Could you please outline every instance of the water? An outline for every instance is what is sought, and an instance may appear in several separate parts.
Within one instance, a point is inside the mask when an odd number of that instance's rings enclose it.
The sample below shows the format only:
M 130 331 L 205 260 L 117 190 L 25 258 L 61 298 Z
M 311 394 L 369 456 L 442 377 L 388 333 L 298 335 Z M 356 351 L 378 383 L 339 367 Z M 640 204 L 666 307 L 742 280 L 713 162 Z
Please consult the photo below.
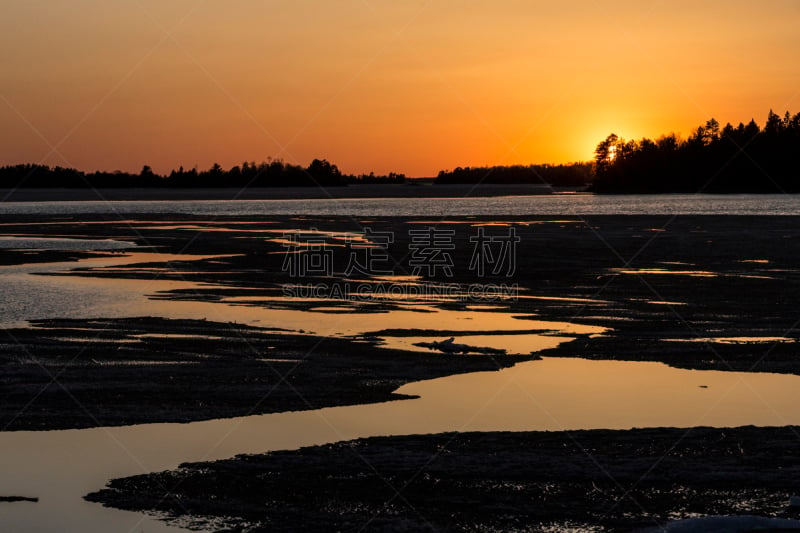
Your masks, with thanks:
M 161 424 L 65 431 L 0 433 L 0 495 L 39 497 L 39 503 L 0 504 L 0 529 L 21 532 L 91 531 L 98 532 L 160 532 L 181 531 L 139 514 L 107 509 L 81 500 L 85 494 L 100 489 L 108 479 L 172 468 L 183 462 L 219 459 L 242 453 L 257 453 L 370 436 L 479 430 L 549 430 L 670 426 L 674 427 L 800 424 L 800 376 L 680 370 L 657 363 L 647 363 L 545 358 L 498 372 L 473 373 L 405 385 L 398 392 L 421 397 L 414 400 L 182 424 Z M 171 290 L 198 287 L 188 282 L 155 280 L 121 280 L 68 276 L 40 276 L 79 267 L 123 266 L 131 263 L 197 259 L 134 250 L 130 255 L 101 257 L 68 263 L 0 267 L 0 284 L 3 288 L 0 322 L 1 327 L 18 326 L 33 318 L 159 316 L 171 318 L 200 318 L 306 331 L 319 335 L 353 336 L 388 328 L 429 329 L 433 323 L 439 330 L 474 332 L 456 339 L 473 345 L 501 347 L 520 353 L 556 345 L 579 333 L 601 333 L 603 328 L 539 321 L 485 306 L 456 311 L 439 309 L 434 302 L 411 302 L 390 313 L 369 313 L 357 305 L 348 313 L 331 312 L 337 302 L 322 299 L 312 311 L 270 308 L 267 300 L 248 305 L 235 297 L 216 302 L 184 302 L 152 297 Z M 213 216 L 285 214 L 374 216 L 392 214 L 397 216 L 645 214 L 799 214 L 800 200 L 790 196 L 737 196 L 603 197 L 574 195 L 469 199 L 397 199 L 210 202 L 93 202 L 0 204 L 0 214 L 155 213 L 187 213 Z M 389 346 L 414 349 L 413 342 L 444 339 L 388 335 L 381 340 Z M 71 248 L 61 239 L 27 243 L 5 238 L 16 247 Z M 117 249 L 120 244 L 81 240 L 82 249 Z M 716 342 L 765 342 L 726 338 L 708 340 Z M 476 335 L 476 330 L 507 332 L 503 335 Z
M 0 202 L 0 216 L 14 214 L 40 214 L 57 215 L 80 214 L 186 214 L 216 216 L 305 215 L 368 217 L 389 215 L 404 217 L 432 216 L 437 217 L 449 216 L 560 215 L 565 216 L 626 214 L 635 215 L 800 215 L 800 195 L 710 195 L 688 194 L 662 195 L 630 195 L 554 194 L 554 195 L 465 198 L 386 198 L 271 200 L 148 201 Z
M 795 408 L 800 397 L 800 376 L 680 370 L 658 363 L 635 363 L 548 358 L 497 372 L 474 373 L 410 384 L 399 389 L 399 393 L 421 395 L 420 399 L 361 406 L 343 407 L 182 424 L 159 424 L 68 431 L 0 433 L 0 471 L 0 493 L 40 497 L 38 504 L 0 504 L 0 522 L 6 530 L 18 532 L 161 532 L 178 531 L 141 515 L 108 509 L 83 501 L 82 496 L 103 486 L 108 479 L 174 468 L 181 462 L 215 460 L 243 453 L 256 453 L 372 436 L 435 433 L 447 431 L 546 430 L 664 426 L 680 427 L 800 424 L 800 412 Z
M 79 250 L 84 251 L 107 250 L 117 250 L 128 249 L 136 246 L 135 243 L 128 242 L 109 239 L 98 239 L 92 240 L 88 239 L 60 238 L 13 237 L 4 236 L 0 238 L 0 249 L 25 249 L 48 250 Z
M 194 256 L 136 252 L 124 255 L 95 258 L 74 262 L 0 266 L 0 284 L 3 288 L 3 300 L 0 306 L 0 328 L 24 327 L 29 320 L 56 318 L 120 317 L 158 315 L 159 302 L 149 299 L 148 295 L 170 290 L 194 288 L 195 284 L 177 281 L 153 280 L 109 280 L 76 276 L 61 276 L 41 275 L 63 272 L 75 268 L 118 266 L 135 262 L 163 262 L 180 259 L 200 259 L 207 256 Z
M 285 309 L 285 302 L 297 299 L 277 296 L 271 298 L 229 297 L 213 302 L 169 300 L 166 295 L 169 291 L 214 288 L 214 285 L 158 279 L 159 268 L 153 271 L 154 279 L 115 279 L 78 276 L 43 275 L 63 273 L 71 269 L 122 267 L 130 264 L 208 259 L 222 256 L 161 254 L 145 252 L 130 252 L 125 255 L 85 259 L 76 262 L 0 266 L 0 283 L 4 288 L 3 303 L 0 307 L 0 327 L 23 327 L 28 320 L 54 318 L 123 318 L 133 316 L 155 316 L 177 319 L 186 318 L 238 323 L 324 336 L 355 337 L 387 329 L 414 330 L 429 329 L 434 325 L 439 331 L 466 332 L 478 330 L 517 332 L 513 353 L 525 353 L 557 345 L 553 337 L 527 332 L 536 330 L 550 333 L 577 334 L 603 333 L 605 328 L 539 320 L 514 313 L 482 309 L 446 310 L 430 305 L 405 305 L 390 312 L 370 312 L 361 308 L 354 308 L 348 313 L 331 313 L 324 304 L 330 300 L 319 299 L 320 305 L 307 310 Z M 401 338 L 385 337 L 387 343 L 411 346 Z M 242 300 L 252 303 L 276 306 L 266 307 L 241 304 Z M 497 336 L 506 344 L 507 336 Z

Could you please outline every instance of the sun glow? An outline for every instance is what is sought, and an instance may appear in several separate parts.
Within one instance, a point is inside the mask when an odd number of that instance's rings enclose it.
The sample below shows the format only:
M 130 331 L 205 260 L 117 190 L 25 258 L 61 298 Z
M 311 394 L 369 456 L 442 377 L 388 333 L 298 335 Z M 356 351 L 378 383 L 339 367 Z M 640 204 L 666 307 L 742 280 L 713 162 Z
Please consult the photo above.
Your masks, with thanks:
M 305 165 L 315 158 L 326 158 L 347 172 L 403 172 L 410 176 L 433 176 L 441 169 L 463 166 L 526 163 L 559 163 L 592 159 L 595 147 L 613 131 L 627 140 L 673 132 L 686 134 L 713 116 L 721 122 L 763 121 L 769 108 L 794 109 L 799 99 L 800 10 L 794 0 L 766 0 L 758 4 L 709 0 L 695 6 L 645 5 L 635 0 L 619 0 L 613 16 L 597 1 L 576 0 L 564 9 L 552 3 L 507 0 L 467 2 L 455 9 L 452 2 L 393 2 L 389 0 L 338 3 L 316 0 L 282 3 L 243 0 L 234 3 L 142 0 L 119 7 L 100 0 L 83 0 L 68 8 L 56 1 L 7 0 L 0 22 L 0 60 L 4 63 L 0 102 L 0 165 L 37 162 L 85 169 L 139 171 L 145 163 L 160 173 L 179 167 L 206 169 L 216 162 L 226 168 L 270 156 Z M 599 53 L 598 42 L 607 50 L 626 50 L 622 53 Z

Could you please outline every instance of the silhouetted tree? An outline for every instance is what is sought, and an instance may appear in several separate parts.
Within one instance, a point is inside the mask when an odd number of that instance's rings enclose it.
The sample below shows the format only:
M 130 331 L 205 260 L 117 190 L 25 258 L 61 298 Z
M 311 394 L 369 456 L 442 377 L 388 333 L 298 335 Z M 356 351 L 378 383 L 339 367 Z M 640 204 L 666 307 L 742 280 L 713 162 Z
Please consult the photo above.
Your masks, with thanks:
M 800 113 L 793 116 L 787 112 L 782 118 L 770 110 L 763 131 L 753 119 L 746 125 L 740 122 L 737 128 L 728 123 L 722 128 L 713 118 L 695 130 L 687 140 L 682 141 L 674 135 L 663 137 L 654 142 L 647 139 L 628 141 L 612 135 L 599 143 L 596 150 L 594 192 L 800 192 Z
M 324 186 L 337 185 L 341 185 L 345 183 L 337 166 L 332 164 L 326 160 L 314 159 L 307 169 L 307 173 L 314 183 Z
M 618 136 L 612 132 L 609 136 L 598 144 L 595 150 L 595 162 L 596 168 L 602 173 L 613 161 L 619 140 Z
M 436 179 L 435 184 L 536 184 L 575 187 L 581 187 L 586 185 L 592 180 L 592 163 L 573 163 L 565 165 L 524 165 L 484 167 L 457 167 L 451 171 L 440 171 Z
M 155 175 L 151 167 L 147 165 L 144 165 L 140 173 L 140 177 L 144 179 L 151 179 Z

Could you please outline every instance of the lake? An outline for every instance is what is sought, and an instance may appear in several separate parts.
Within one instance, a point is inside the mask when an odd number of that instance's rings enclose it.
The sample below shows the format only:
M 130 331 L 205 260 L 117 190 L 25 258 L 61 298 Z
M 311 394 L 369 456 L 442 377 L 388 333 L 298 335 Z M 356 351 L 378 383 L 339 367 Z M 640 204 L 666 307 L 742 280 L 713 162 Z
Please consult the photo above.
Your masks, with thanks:
M 387 216 L 453 216 L 556 215 L 572 216 L 589 215 L 687 215 L 696 214 L 719 215 L 800 215 L 800 195 L 707 195 L 693 194 L 637 195 L 549 194 L 544 195 L 447 198 L 348 198 L 280 200 L 209 200 L 187 201 L 136 201 L 0 202 L 0 216 L 7 214 L 167 214 L 165 213 L 222 216 L 294 215 Z M 235 190 L 229 196 L 235 197 Z

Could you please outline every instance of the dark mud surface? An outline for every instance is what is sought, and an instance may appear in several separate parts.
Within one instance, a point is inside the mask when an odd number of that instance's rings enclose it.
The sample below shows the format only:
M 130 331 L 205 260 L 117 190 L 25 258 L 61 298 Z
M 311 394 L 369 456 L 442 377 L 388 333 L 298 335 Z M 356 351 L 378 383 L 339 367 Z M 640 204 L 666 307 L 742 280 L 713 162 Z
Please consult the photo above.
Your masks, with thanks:
M 362 235 L 365 228 L 393 235 L 388 261 L 375 262 L 374 267 L 402 275 L 414 274 L 411 232 L 431 227 L 452 232 L 452 276 L 439 269 L 421 272 L 425 288 L 453 296 L 434 303 L 443 308 L 462 309 L 477 303 L 502 305 L 506 311 L 537 315 L 544 320 L 556 320 L 611 327 L 614 333 L 564 345 L 548 355 L 631 360 L 655 360 L 686 368 L 800 373 L 800 358 L 795 357 L 798 346 L 792 343 L 764 343 L 674 342 L 678 340 L 713 339 L 723 337 L 783 337 L 797 341 L 800 316 L 800 218 L 787 216 L 637 216 L 460 218 L 455 220 L 355 219 L 344 217 L 263 217 L 233 218 L 137 216 L 135 220 L 89 215 L 70 217 L 8 217 L 2 231 L 19 236 L 28 233 L 130 241 L 149 251 L 229 256 L 220 258 L 77 271 L 71 275 L 117 278 L 175 279 L 215 285 L 161 295 L 172 299 L 212 301 L 237 296 L 240 304 L 304 310 L 321 302 L 326 306 L 351 305 L 353 301 L 278 301 L 293 284 L 297 295 L 326 296 L 334 288 L 354 288 L 363 280 L 371 282 L 377 294 L 398 284 L 394 281 L 378 281 L 356 271 L 343 281 L 349 254 L 345 234 Z M 472 239 L 481 226 L 488 235 L 503 236 L 512 226 L 519 238 L 512 275 L 478 275 L 469 268 L 474 250 Z M 334 232 L 324 237 L 334 277 L 312 272 L 292 277 L 285 267 L 287 241 L 296 230 Z M 485 295 L 465 295 L 470 286 L 517 286 L 518 300 L 498 299 Z M 385 311 L 397 308 L 397 301 L 362 298 L 360 310 Z M 302 288 L 328 286 L 327 292 Z M 500 222 L 508 226 L 485 225 Z
M 176 470 L 111 481 L 106 489 L 88 496 L 89 500 L 125 509 L 159 513 L 176 521 L 191 516 L 195 525 L 221 531 L 627 531 L 662 525 L 669 520 L 705 515 L 746 514 L 782 517 L 797 515 L 786 507 L 790 496 L 800 490 L 800 453 L 798 428 L 743 428 L 731 429 L 641 429 L 626 431 L 582 431 L 566 433 L 473 433 L 375 438 L 232 459 L 211 463 L 185 464 Z
M 0 496 L 0 503 L 19 503 L 23 502 L 28 503 L 34 503 L 38 502 L 38 498 L 25 497 L 15 496 L 6 497 L 4 496 Z
M 19 236 L 122 240 L 136 243 L 137 250 L 225 257 L 77 270 L 61 275 L 191 281 L 210 285 L 158 294 L 157 298 L 194 301 L 216 301 L 238 296 L 237 305 L 304 310 L 320 305 L 346 313 L 353 305 L 361 312 L 386 312 L 416 303 L 463 311 L 476 304 L 497 305 L 499 310 L 543 319 L 609 327 L 608 335 L 581 336 L 541 355 L 606 359 L 662 361 L 683 368 L 800 373 L 798 321 L 800 317 L 800 218 L 737 216 L 640 216 L 463 218 L 452 220 L 353 219 L 344 217 L 251 217 L 135 216 L 60 216 L 5 216 L 0 234 Z M 0 427 L 7 429 L 46 429 L 163 421 L 184 421 L 386 400 L 395 387 L 410 381 L 513 364 L 514 358 L 498 360 L 389 351 L 361 343 L 271 332 L 219 323 L 172 322 L 157 318 L 107 321 L 99 320 L 42 323 L 27 329 L 1 331 Z M 404 283 L 353 272 L 345 280 L 348 235 L 360 237 L 366 228 L 393 236 L 386 260 L 373 265 L 401 276 L 413 274 L 412 233 L 432 227 L 450 232 L 452 272 L 422 270 L 417 286 L 445 293 L 448 297 L 400 301 L 373 296 L 350 300 L 286 299 L 286 288 L 355 285 L 366 281 L 378 294 Z M 468 268 L 475 250 L 471 241 L 480 227 L 489 235 L 505 235 L 512 227 L 520 241 L 514 255 L 513 273 L 479 276 Z M 312 229 L 321 232 L 331 257 L 332 276 L 325 272 L 294 276 L 286 269 L 287 238 Z M 34 262 L 86 258 L 87 252 L 26 251 Z M 473 286 L 514 286 L 519 297 L 508 299 L 467 292 Z M 785 342 L 722 343 L 712 340 L 727 337 L 781 337 Z M 140 334 L 188 333 L 220 337 L 212 341 L 196 338 L 139 338 Z M 454 333 L 432 323 L 426 334 L 440 340 Z M 6 251 L 0 262 L 25 262 L 23 252 Z
M 69 320 L 36 321 L 33 328 L 0 330 L 0 427 L 4 430 L 38 430 L 112 426 L 154 422 L 181 422 L 387 401 L 406 397 L 392 392 L 405 383 L 459 373 L 498 369 L 532 357 L 463 356 L 392 351 L 346 340 L 286 334 L 237 324 L 146 317 L 125 319 Z
M 683 368 L 800 373 L 798 322 L 800 318 L 800 217 L 711 216 L 639 216 L 462 218 L 457 220 L 355 219 L 323 217 L 216 218 L 138 215 L 124 221 L 112 216 L 4 217 L 2 234 L 111 239 L 135 242 L 140 250 L 226 257 L 74 271 L 69 276 L 181 280 L 210 285 L 162 294 L 158 298 L 192 301 L 237 300 L 238 305 L 304 310 L 319 306 L 379 313 L 416 303 L 461 311 L 480 303 L 498 306 L 498 311 L 610 328 L 605 335 L 581 336 L 541 355 L 664 362 Z M 722 513 L 781 515 L 789 495 L 798 492 L 798 429 L 736 429 L 599 431 L 564 433 L 476 434 L 384 438 L 236 459 L 118 481 L 91 498 L 117 507 L 165 512 L 174 517 L 207 517 L 217 530 L 387 530 L 540 531 L 552 527 L 624 531 L 674 518 Z M 0 426 L 6 429 L 49 429 L 164 421 L 185 421 L 388 400 L 401 383 L 509 365 L 520 359 L 397 352 L 346 339 L 331 339 L 232 324 L 150 317 L 112 320 L 97 317 L 85 320 L 49 320 L 1 333 Z M 449 297 L 431 300 L 358 299 L 354 301 L 285 299 L 286 286 L 364 282 L 383 289 L 402 283 L 355 272 L 344 280 L 347 245 L 342 233 L 362 234 L 365 226 L 394 235 L 388 250 L 394 275 L 411 275 L 411 231 L 432 227 L 452 231 L 452 273 L 422 271 L 422 286 L 450 288 Z M 468 268 L 474 251 L 470 240 L 481 226 L 488 235 L 503 235 L 512 226 L 520 238 L 512 274 L 478 276 Z M 335 272 L 292 276 L 284 267 L 291 230 L 326 230 Z M 508 284 L 518 287 L 518 299 L 477 298 L 467 290 L 473 285 Z M 82 258 L 84 252 L 34 253 L 30 262 L 18 251 L 0 258 L 5 264 Z M 753 343 L 729 339 L 743 337 L 783 339 Z M 434 322 L 424 334 L 443 333 Z

